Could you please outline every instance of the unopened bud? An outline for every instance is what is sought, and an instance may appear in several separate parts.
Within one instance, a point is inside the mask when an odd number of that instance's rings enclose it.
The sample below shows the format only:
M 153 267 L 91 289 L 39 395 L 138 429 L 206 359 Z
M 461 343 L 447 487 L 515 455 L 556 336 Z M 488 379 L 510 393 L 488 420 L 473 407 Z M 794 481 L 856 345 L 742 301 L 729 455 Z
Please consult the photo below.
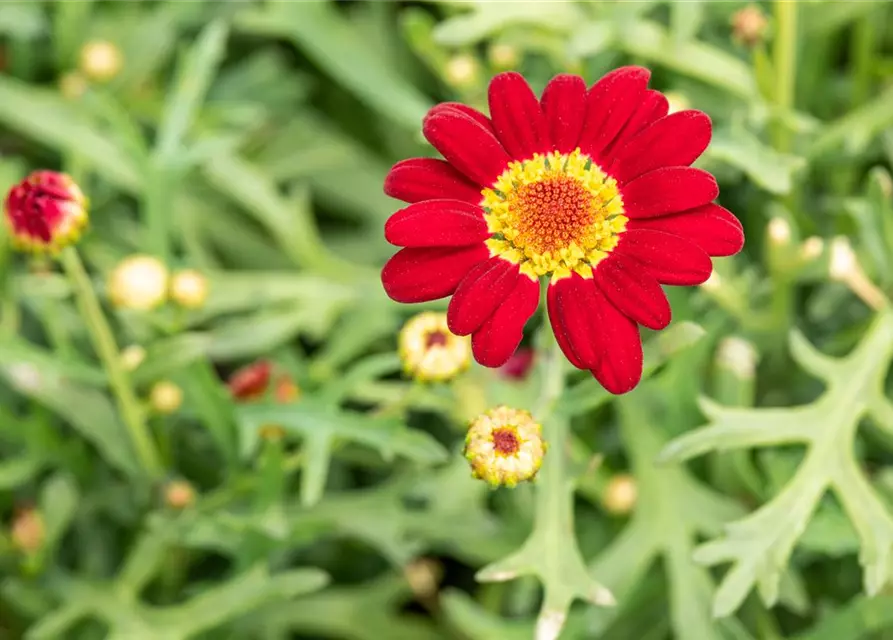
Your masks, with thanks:
M 185 308 L 189 308 L 193 309 L 202 307 L 207 299 L 208 291 L 208 285 L 207 278 L 199 272 L 195 270 L 184 270 L 174 274 L 171 280 L 170 291 L 170 295 L 174 302 Z
M 150 404 L 153 410 L 160 414 L 166 415 L 173 413 L 179 409 L 182 404 L 183 398 L 183 393 L 180 387 L 169 381 L 161 381 L 152 386 L 150 393 Z
M 196 496 L 195 490 L 191 484 L 184 480 L 176 480 L 168 483 L 164 490 L 164 499 L 167 506 L 173 509 L 180 510 L 184 509 L 194 504 Z
M 636 503 L 638 493 L 636 481 L 634 477 L 628 474 L 617 474 L 611 478 L 606 488 L 603 500 L 603 507 L 610 513 L 616 515 L 625 515 L 631 512 Z
M 815 236 L 811 236 L 804 241 L 800 249 L 800 255 L 803 260 L 808 261 L 814 260 L 820 256 L 824 250 L 824 242 L 822 238 Z
M 731 21 L 733 30 L 733 38 L 748 47 L 752 47 L 759 43 L 764 39 L 768 25 L 768 21 L 766 17 L 759 7 L 755 5 L 750 5 L 737 11 L 733 16 Z
M 41 170 L 34 172 L 10 189 L 4 203 L 5 220 L 16 248 L 24 251 L 53 254 L 77 241 L 88 223 L 87 200 L 76 183 L 67 175 L 52 171 Z
M 475 83 L 479 74 L 479 64 L 476 58 L 469 54 L 458 54 L 449 59 L 446 64 L 445 71 L 445 76 L 448 83 L 453 86 L 458 87 L 467 87 Z
M 41 549 L 45 540 L 45 527 L 44 520 L 40 512 L 33 508 L 22 508 L 15 513 L 11 527 L 11 537 L 13 545 L 23 553 L 33 553 Z
M 777 245 L 785 245 L 789 243 L 791 238 L 791 227 L 786 219 L 779 217 L 773 217 L 768 224 L 768 236 L 770 241 Z
M 156 308 L 166 301 L 168 293 L 168 271 L 164 264 L 156 258 L 146 255 L 134 255 L 122 260 L 111 273 L 108 284 L 108 291 L 111 301 L 116 307 L 133 310 L 146 311 Z
M 488 52 L 488 58 L 492 66 L 498 70 L 508 70 L 516 68 L 520 60 L 520 55 L 517 47 L 508 44 L 498 43 L 490 46 Z
M 434 559 L 428 558 L 421 558 L 413 561 L 404 568 L 404 575 L 413 593 L 418 600 L 425 600 L 436 594 L 440 581 L 443 576 L 443 567 L 441 563 Z
M 494 488 L 500 486 L 513 487 L 522 482 L 532 480 L 540 469 L 546 450 L 546 444 L 543 440 L 541 425 L 534 420 L 529 412 L 500 406 L 481 414 L 471 423 L 466 438 L 464 453 L 471 466 L 473 477 L 487 481 Z
M 146 351 L 141 345 L 130 345 L 122 350 L 121 355 L 121 362 L 126 371 L 133 371 L 140 366 L 145 359 L 146 355 Z
M 833 280 L 842 281 L 846 280 L 852 276 L 858 269 L 858 264 L 856 256 L 848 239 L 842 236 L 838 236 L 832 240 L 830 248 L 829 275 Z
M 84 45 L 80 54 L 80 68 L 86 77 L 97 82 L 106 82 L 115 77 L 120 71 L 123 65 L 123 57 L 119 48 L 113 43 L 106 41 L 91 41 Z
M 717 364 L 729 370 L 737 377 L 743 379 L 752 379 L 755 375 L 758 354 L 755 347 L 749 341 L 734 336 L 723 339 L 719 344 L 717 354 Z
M 80 73 L 75 71 L 71 71 L 62 75 L 59 80 L 59 90 L 63 97 L 69 100 L 76 100 L 82 97 L 86 92 L 88 88 L 88 83 L 84 76 Z
M 701 284 L 700 287 L 709 292 L 718 290 L 722 284 L 722 279 L 714 269 L 711 274 L 706 281 Z

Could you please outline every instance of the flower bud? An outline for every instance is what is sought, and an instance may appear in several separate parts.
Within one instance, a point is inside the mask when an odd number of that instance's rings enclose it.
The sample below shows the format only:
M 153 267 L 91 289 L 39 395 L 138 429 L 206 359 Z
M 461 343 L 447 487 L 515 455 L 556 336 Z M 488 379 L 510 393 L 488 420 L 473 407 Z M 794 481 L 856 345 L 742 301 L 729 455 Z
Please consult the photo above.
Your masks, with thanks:
M 791 236 L 791 227 L 786 219 L 779 217 L 773 217 L 768 224 L 767 231 L 769 240 L 774 244 L 780 246 L 786 245 L 790 242 Z
M 191 484 L 184 480 L 176 480 L 168 483 L 164 490 L 164 500 L 166 505 L 172 509 L 181 510 L 186 508 L 194 504 L 196 496 L 196 492 Z
M 147 311 L 157 307 L 166 301 L 168 293 L 168 270 L 160 260 L 148 255 L 135 255 L 122 260 L 115 268 L 110 277 L 108 285 L 109 295 L 113 304 L 117 307 L 125 309 Z
M 404 575 L 413 593 L 418 600 L 425 600 L 435 595 L 444 573 L 443 565 L 435 559 L 427 558 L 419 558 L 408 564 L 404 569 Z
M 500 486 L 513 487 L 522 482 L 532 480 L 540 469 L 547 448 L 542 436 L 542 426 L 535 422 L 529 412 L 500 406 L 481 414 L 471 424 L 466 437 L 464 454 L 472 469 L 472 475 L 487 482 L 494 488 Z
M 816 259 L 821 255 L 824 250 L 824 242 L 822 238 L 815 236 L 811 236 L 804 241 L 800 249 L 800 256 L 803 261 L 811 261 Z
M 405 373 L 421 381 L 445 381 L 454 377 L 469 366 L 471 359 L 471 342 L 467 336 L 457 336 L 450 332 L 447 323 L 446 314 L 434 312 L 423 312 L 410 319 L 401 330 L 399 337 L 399 353 Z
M 738 42 L 750 47 L 757 45 L 764 39 L 768 25 L 768 20 L 759 7 L 755 5 L 750 5 L 737 11 L 733 16 L 731 21 L 733 32 L 733 38 Z
M 636 503 L 638 493 L 636 480 L 633 476 L 624 473 L 615 475 L 610 479 L 606 488 L 603 498 L 603 507 L 610 513 L 616 515 L 625 515 L 631 512 Z
M 477 79 L 479 74 L 479 64 L 476 58 L 469 54 L 459 54 L 450 58 L 447 62 L 445 68 L 445 76 L 448 83 L 455 87 L 461 88 L 473 85 Z
M 153 410 L 160 414 L 166 415 L 173 413 L 179 409 L 182 404 L 183 398 L 183 393 L 180 387 L 169 381 L 161 381 L 152 386 L 150 393 L 150 404 Z
M 509 44 L 501 43 L 495 43 L 490 46 L 488 52 L 488 58 L 492 66 L 500 71 L 513 69 L 517 67 L 520 61 L 520 55 L 517 47 Z
M 754 377 L 758 358 L 758 353 L 753 345 L 748 341 L 742 338 L 732 336 L 724 339 L 719 343 L 717 354 L 717 364 L 730 371 L 737 377 L 743 379 L 750 379 Z
M 34 172 L 9 190 L 4 205 L 5 219 L 17 249 L 39 253 L 54 253 L 78 240 L 88 221 L 87 201 L 80 189 L 68 175 L 51 171 L 42 170 Z
M 208 283 L 206 277 L 196 270 L 184 270 L 174 274 L 171 280 L 170 291 L 170 295 L 174 302 L 185 308 L 195 309 L 203 306 L 207 298 L 208 292 Z
M 297 401 L 301 396 L 301 388 L 287 375 L 282 375 L 277 380 L 274 387 L 274 398 L 277 403 L 286 404 Z
M 120 357 L 123 367 L 128 371 L 133 371 L 141 365 L 146 356 L 146 351 L 141 345 L 130 345 L 121 351 Z
M 500 376 L 507 379 L 514 380 L 522 380 L 526 378 L 535 360 L 535 351 L 527 347 L 521 347 L 511 356 L 507 362 L 498 369 Z
M 87 78 L 96 82 L 107 82 L 116 76 L 120 71 L 123 65 L 123 57 L 119 48 L 113 43 L 106 41 L 91 41 L 84 45 L 80 53 L 80 69 Z
M 842 236 L 837 236 L 831 243 L 830 252 L 829 275 L 832 280 L 845 281 L 860 269 L 859 268 L 856 256 L 848 239 Z
M 227 384 L 231 397 L 237 401 L 245 402 L 260 399 L 265 395 L 269 385 L 272 373 L 272 363 L 267 360 L 260 360 L 239 369 L 229 377 Z
M 711 273 L 707 280 L 702 283 L 700 287 L 709 292 L 718 290 L 722 284 L 722 278 L 714 269 Z
M 37 509 L 29 507 L 18 509 L 14 516 L 11 527 L 11 539 L 14 546 L 23 553 L 33 553 L 40 550 L 45 540 L 45 526 L 43 517 Z

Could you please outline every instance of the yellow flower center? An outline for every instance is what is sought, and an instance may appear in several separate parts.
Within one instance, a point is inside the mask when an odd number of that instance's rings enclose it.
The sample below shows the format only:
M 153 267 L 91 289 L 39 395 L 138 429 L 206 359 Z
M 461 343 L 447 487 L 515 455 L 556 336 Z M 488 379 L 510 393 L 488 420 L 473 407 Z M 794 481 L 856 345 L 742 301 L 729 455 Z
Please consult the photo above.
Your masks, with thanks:
M 592 267 L 605 257 L 617 244 L 619 236 L 626 228 L 627 219 L 623 214 L 623 204 L 617 182 L 578 149 L 569 154 L 558 153 L 536 154 L 528 160 L 510 163 L 491 188 L 484 189 L 482 205 L 491 235 L 487 243 L 492 255 L 498 255 L 520 266 L 521 272 L 533 277 L 552 274 L 553 279 L 569 276 L 572 271 L 591 278 Z

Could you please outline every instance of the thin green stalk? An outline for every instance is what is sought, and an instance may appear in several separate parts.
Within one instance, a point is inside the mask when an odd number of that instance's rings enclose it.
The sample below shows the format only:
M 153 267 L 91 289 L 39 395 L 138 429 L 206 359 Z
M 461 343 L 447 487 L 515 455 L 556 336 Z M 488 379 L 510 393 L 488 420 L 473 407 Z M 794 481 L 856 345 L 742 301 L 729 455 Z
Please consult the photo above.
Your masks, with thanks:
M 774 93 L 775 103 L 781 112 L 792 110 L 794 103 L 794 97 L 796 73 L 797 15 L 797 3 L 790 0 L 776 0 L 774 7 L 776 26 L 776 33 L 774 41 L 773 52 L 775 74 Z M 791 145 L 790 133 L 779 117 L 775 123 L 773 141 L 777 150 L 783 152 L 789 152 Z
M 99 357 L 106 371 L 122 417 L 132 440 L 138 457 L 144 469 L 151 478 L 159 478 L 163 470 L 155 444 L 152 439 L 137 398 L 130 383 L 129 377 L 121 362 L 120 355 L 113 333 L 104 315 L 87 273 L 78 253 L 74 247 L 69 247 L 62 252 L 61 261 L 74 289 L 78 308 L 86 323 L 89 334 Z

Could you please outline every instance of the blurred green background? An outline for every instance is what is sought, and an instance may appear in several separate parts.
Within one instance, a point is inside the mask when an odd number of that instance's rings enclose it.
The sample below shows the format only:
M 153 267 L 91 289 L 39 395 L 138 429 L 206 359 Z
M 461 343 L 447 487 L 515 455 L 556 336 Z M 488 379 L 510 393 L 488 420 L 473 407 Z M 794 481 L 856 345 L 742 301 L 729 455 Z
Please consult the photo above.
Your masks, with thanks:
M 536 624 L 545 591 L 568 605 L 591 575 L 612 590 L 619 603 L 610 609 L 575 602 L 560 637 L 574 640 L 893 639 L 893 596 L 886 586 L 893 563 L 893 412 L 886 380 L 893 344 L 886 294 L 893 286 L 893 8 L 889 2 L 834 1 L 442 2 L 4 1 L 0 5 L 0 185 L 4 191 L 35 168 L 65 170 L 91 199 L 91 225 L 79 248 L 120 344 L 146 350 L 130 374 L 160 452 L 162 472 L 146 472 L 111 399 L 108 373 L 96 361 L 68 279 L 52 260 L 0 251 L 0 639 L 161 639 L 514 640 L 555 637 Z M 569 374 L 559 413 L 573 422 L 570 442 L 552 444 L 574 486 L 573 508 L 537 498 L 535 487 L 493 491 L 472 479 L 460 451 L 466 421 L 496 403 L 525 407 L 545 382 L 538 365 L 521 381 L 476 366 L 451 384 L 419 385 L 401 376 L 395 338 L 403 322 L 420 309 L 446 309 L 445 301 L 408 308 L 386 299 L 378 272 L 393 250 L 383 239 L 382 224 L 401 205 L 381 193 L 385 173 L 400 158 L 435 154 L 421 136 L 421 118 L 436 101 L 459 100 L 485 110 L 487 81 L 500 70 L 520 70 L 538 92 L 556 72 L 580 73 L 589 84 L 624 63 L 646 65 L 674 108 L 702 109 L 714 120 L 714 142 L 698 164 L 718 176 L 721 203 L 743 221 L 748 240 L 742 255 L 715 261 L 715 278 L 696 290 L 672 289 L 673 326 L 646 339 L 646 382 L 628 397 L 610 398 L 585 372 Z M 210 296 L 197 310 L 167 304 L 145 313 L 109 305 L 108 277 L 119 261 L 132 254 L 152 254 L 171 270 L 196 269 L 208 279 Z M 301 390 L 294 402 L 241 402 L 226 386 L 231 373 L 262 358 Z M 533 529 L 534 574 L 503 582 L 479 582 L 474 573 L 518 549 Z M 666 443 L 686 433 L 663 451 L 667 460 L 703 455 L 687 466 L 654 462 Z M 175 385 L 173 402 L 158 401 L 158 382 Z M 852 246 L 858 263 L 840 270 Z M 565 486 L 550 494 L 564 505 Z

